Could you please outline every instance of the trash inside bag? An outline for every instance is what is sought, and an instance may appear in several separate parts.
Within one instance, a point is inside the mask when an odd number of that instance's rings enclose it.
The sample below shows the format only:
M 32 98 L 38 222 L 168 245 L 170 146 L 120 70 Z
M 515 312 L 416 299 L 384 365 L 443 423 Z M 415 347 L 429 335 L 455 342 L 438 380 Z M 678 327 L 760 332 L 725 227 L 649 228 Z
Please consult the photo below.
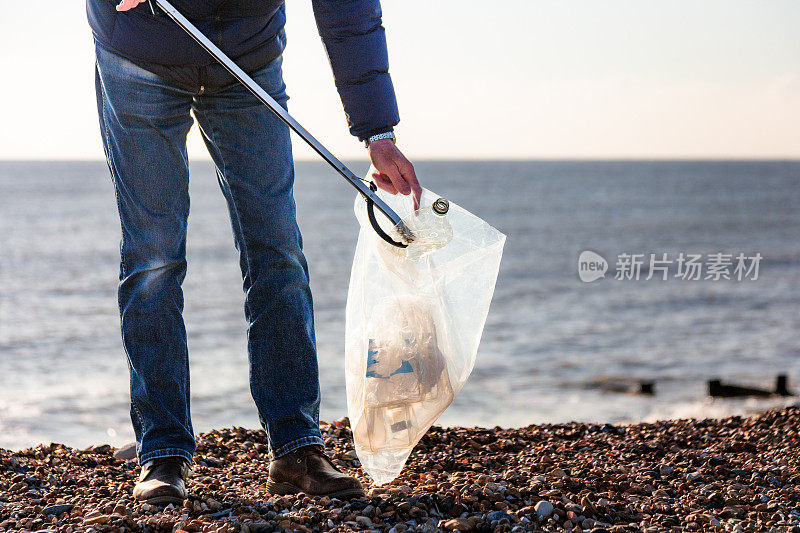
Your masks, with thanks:
M 369 224 L 365 200 L 358 196 L 355 203 L 355 212 L 361 227 L 351 274 L 346 313 L 346 378 L 349 416 L 357 454 L 365 470 L 378 486 L 398 477 L 414 446 L 452 401 L 464 384 L 472 369 L 494 289 L 505 239 L 504 235 L 479 218 L 427 190 L 423 190 L 420 209 L 415 212 L 411 198 L 380 193 L 381 198 L 402 217 L 405 231 L 384 227 L 386 232 L 398 241 L 408 229 L 415 237 L 406 248 L 400 248 L 383 241 Z

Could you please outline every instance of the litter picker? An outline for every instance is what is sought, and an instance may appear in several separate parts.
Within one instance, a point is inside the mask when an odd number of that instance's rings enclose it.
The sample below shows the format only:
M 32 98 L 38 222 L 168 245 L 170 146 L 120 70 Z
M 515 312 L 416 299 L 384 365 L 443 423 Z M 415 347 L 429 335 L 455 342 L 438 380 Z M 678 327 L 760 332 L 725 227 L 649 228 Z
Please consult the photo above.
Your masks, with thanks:
M 296 133 L 331 166 L 354 187 L 367 201 L 371 224 L 381 238 L 398 247 L 404 247 L 414 239 L 414 235 L 410 232 L 397 213 L 392 209 L 375 193 L 376 187 L 358 177 L 300 124 L 273 98 L 182 14 L 167 0 L 154 0 L 155 4 L 186 32 L 233 76 L 249 90 Z M 377 208 L 381 213 L 387 217 L 405 242 L 396 242 L 380 227 L 375 219 L 373 208 Z

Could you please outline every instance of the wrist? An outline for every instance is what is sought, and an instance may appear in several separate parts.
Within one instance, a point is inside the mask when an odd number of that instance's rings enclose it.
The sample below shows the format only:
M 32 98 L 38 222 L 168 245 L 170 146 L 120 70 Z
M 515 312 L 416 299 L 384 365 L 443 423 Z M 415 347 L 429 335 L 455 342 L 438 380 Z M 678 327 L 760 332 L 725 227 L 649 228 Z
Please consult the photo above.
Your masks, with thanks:
M 369 144 L 367 148 L 368 152 L 372 153 L 374 151 L 383 151 L 387 149 L 394 149 L 395 144 L 393 139 L 379 139 Z

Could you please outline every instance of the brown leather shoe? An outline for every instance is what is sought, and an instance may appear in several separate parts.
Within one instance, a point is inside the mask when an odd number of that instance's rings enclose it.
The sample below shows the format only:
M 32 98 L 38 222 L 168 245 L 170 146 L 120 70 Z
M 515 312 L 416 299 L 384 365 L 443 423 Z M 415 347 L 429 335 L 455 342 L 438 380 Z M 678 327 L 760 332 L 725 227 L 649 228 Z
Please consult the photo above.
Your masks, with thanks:
M 139 481 L 134 488 L 133 493 L 135 500 L 155 505 L 167 505 L 171 503 L 177 505 L 182 505 L 187 496 L 185 481 L 190 473 L 188 461 L 180 457 L 166 457 L 150 460 L 142 465 Z
M 269 478 L 266 485 L 267 492 L 274 495 L 294 494 L 303 492 L 310 496 L 326 496 L 342 499 L 364 496 L 363 488 L 358 480 L 343 473 L 334 465 L 324 452 L 323 446 L 318 445 L 309 445 L 297 449 L 272 461 L 269 468 Z

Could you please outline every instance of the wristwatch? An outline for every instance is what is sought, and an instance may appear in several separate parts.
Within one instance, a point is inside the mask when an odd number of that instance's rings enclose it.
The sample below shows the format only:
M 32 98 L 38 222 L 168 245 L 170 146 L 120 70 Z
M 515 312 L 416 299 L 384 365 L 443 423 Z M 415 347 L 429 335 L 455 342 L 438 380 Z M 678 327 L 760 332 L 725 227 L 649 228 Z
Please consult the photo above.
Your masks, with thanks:
M 392 139 L 393 142 L 396 142 L 396 137 L 393 131 L 381 133 L 374 135 L 370 136 L 369 138 L 365 140 L 365 147 L 367 147 L 374 141 L 384 139 Z

